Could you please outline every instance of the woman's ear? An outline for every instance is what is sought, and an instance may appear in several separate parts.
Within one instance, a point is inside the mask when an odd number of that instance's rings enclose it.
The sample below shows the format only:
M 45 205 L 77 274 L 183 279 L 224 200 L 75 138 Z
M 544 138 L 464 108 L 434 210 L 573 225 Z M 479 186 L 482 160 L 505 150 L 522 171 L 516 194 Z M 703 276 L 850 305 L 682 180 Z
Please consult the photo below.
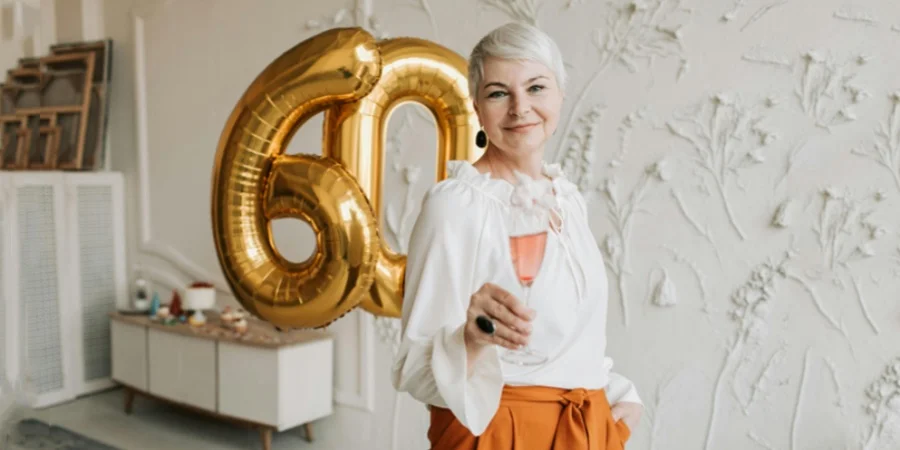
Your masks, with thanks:
M 483 123 L 480 112 L 477 102 L 474 102 L 473 100 L 473 108 L 476 114 L 479 124 L 483 124 Z

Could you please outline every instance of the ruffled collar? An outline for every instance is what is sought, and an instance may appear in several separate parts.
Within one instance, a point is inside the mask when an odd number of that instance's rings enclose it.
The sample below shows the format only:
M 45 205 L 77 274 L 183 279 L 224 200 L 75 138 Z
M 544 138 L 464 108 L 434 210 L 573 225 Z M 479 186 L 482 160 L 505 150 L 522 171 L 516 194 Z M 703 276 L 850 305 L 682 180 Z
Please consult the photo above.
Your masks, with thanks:
M 514 235 L 529 234 L 534 232 L 546 230 L 552 214 L 560 215 L 560 202 L 577 188 L 566 180 L 564 172 L 559 164 L 542 163 L 542 174 L 548 178 L 542 179 L 535 179 L 521 173 L 515 173 L 518 182 L 513 183 L 504 179 L 494 178 L 490 172 L 481 173 L 470 161 L 454 160 L 447 163 L 448 176 L 465 182 L 505 206 L 508 231 Z
M 526 196 L 535 192 L 535 187 L 544 184 L 550 184 L 558 196 L 569 195 L 576 187 L 567 180 L 564 172 L 559 163 L 552 163 L 542 162 L 542 174 L 549 178 L 548 180 L 537 180 L 522 174 L 517 174 L 518 183 L 514 184 L 504 179 L 493 178 L 491 172 L 482 173 L 470 162 L 466 160 L 449 160 L 447 164 L 447 172 L 448 178 L 453 178 L 468 182 L 474 187 L 506 203 L 512 203 L 515 194 Z

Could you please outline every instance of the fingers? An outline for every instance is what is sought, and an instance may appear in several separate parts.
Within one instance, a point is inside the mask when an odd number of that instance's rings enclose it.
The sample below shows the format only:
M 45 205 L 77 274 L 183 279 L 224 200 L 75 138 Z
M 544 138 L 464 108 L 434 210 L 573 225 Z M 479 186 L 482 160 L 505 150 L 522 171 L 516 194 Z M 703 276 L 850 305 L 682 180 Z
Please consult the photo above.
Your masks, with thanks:
M 517 316 L 506 306 L 499 302 L 493 301 L 481 306 L 487 314 L 494 318 L 495 326 L 498 321 L 500 325 L 517 330 L 526 337 L 531 331 L 531 324 L 527 321 Z
M 620 408 L 613 407 L 611 411 L 614 422 L 617 422 L 622 419 L 623 416 L 622 409 Z
M 493 335 L 485 334 L 473 321 L 469 321 L 467 328 L 468 333 L 472 336 L 477 343 L 481 345 L 487 345 L 492 344 L 501 346 L 513 350 L 517 349 L 521 345 L 508 338 L 519 335 L 513 332 L 507 327 L 495 324 L 495 331 Z
M 523 304 L 514 296 L 506 290 L 498 286 L 491 283 L 487 283 L 483 287 L 488 295 L 498 302 L 503 305 L 519 318 L 522 320 L 531 321 L 534 317 L 534 311 Z
M 496 285 L 487 283 L 473 296 L 469 306 L 467 332 L 470 333 L 469 338 L 480 344 L 495 344 L 513 350 L 528 344 L 528 338 L 532 329 L 530 322 L 534 316 L 534 311 L 526 307 L 512 294 Z M 477 325 L 476 321 L 479 315 L 487 315 L 493 323 L 495 333 L 491 334 L 486 333 Z
M 500 339 L 508 342 L 512 344 L 516 347 L 523 346 L 528 344 L 528 335 L 522 332 L 514 329 L 501 322 L 499 323 L 495 323 L 496 330 L 493 336 Z
M 612 406 L 611 410 L 611 414 L 615 422 L 617 422 L 621 420 L 625 422 L 628 427 L 632 429 L 636 426 L 640 418 L 642 411 L 642 406 L 627 402 L 623 402 Z

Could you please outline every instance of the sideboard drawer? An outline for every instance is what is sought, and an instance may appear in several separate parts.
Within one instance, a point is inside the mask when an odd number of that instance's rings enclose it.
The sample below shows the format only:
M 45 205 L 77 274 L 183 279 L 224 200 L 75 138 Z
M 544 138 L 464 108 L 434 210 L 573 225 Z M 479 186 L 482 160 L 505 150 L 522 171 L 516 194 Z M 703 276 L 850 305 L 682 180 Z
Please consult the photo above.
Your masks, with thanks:
M 153 394 L 180 403 L 214 411 L 216 410 L 216 382 L 217 378 L 216 363 L 216 341 L 193 337 L 178 333 L 170 333 L 150 328 L 148 332 L 149 362 L 149 391 Z

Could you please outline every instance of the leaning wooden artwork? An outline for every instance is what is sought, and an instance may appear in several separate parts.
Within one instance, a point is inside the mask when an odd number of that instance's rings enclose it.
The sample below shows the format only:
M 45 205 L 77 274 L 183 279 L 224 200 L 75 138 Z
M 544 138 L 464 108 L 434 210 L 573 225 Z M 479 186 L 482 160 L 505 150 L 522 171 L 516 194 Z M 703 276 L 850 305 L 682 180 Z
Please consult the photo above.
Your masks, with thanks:
M 20 59 L 18 67 L 8 70 L 5 82 L 0 84 L 0 168 L 8 170 L 97 170 L 103 164 L 108 111 L 112 41 L 97 41 L 52 45 L 49 56 Z

